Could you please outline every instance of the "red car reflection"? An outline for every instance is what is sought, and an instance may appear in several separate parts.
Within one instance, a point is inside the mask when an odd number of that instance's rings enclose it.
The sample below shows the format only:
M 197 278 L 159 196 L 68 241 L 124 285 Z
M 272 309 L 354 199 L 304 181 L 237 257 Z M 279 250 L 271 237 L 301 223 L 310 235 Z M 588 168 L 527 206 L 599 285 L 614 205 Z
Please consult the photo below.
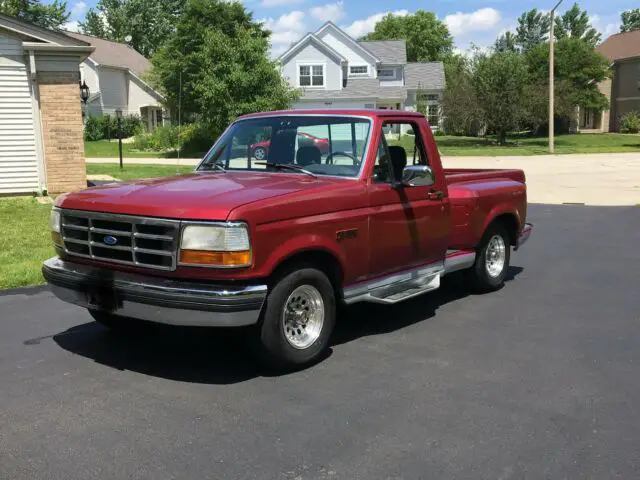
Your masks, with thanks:
M 329 153 L 329 142 L 327 138 L 322 138 L 316 137 L 307 133 L 299 132 L 298 134 L 298 146 L 305 146 L 314 145 L 324 154 Z M 263 160 L 267 158 L 270 144 L 270 139 L 250 145 L 250 147 L 253 157 L 257 160 Z

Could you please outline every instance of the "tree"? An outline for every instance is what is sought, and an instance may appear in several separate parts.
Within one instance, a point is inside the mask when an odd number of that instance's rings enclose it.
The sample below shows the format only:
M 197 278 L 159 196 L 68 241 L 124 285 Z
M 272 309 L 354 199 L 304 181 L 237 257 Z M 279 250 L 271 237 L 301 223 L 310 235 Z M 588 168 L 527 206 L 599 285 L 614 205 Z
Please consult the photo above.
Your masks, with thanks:
M 473 82 L 475 56 L 470 58 L 462 55 L 453 55 L 444 64 L 445 68 L 446 86 L 442 102 L 442 108 L 445 113 L 444 120 L 444 129 L 447 134 L 458 135 L 476 135 L 480 129 L 482 123 L 482 111 L 479 105 Z
M 606 98 L 598 89 L 598 83 L 609 77 L 610 73 L 609 61 L 602 55 L 591 48 L 588 43 L 579 38 L 565 37 L 557 41 L 555 48 L 555 76 L 558 82 L 567 82 L 562 96 L 575 110 L 576 106 L 601 110 L 609 107 Z M 549 67 L 549 50 L 547 45 L 541 45 L 528 52 L 527 59 L 531 75 L 537 83 L 544 83 L 548 81 Z
M 505 145 L 507 133 L 517 128 L 526 115 L 524 95 L 529 80 L 527 66 L 524 56 L 513 52 L 497 52 L 490 55 L 485 55 L 478 58 L 473 81 L 479 104 L 482 108 L 487 125 L 498 134 L 498 141 L 500 145 Z
M 630 9 L 632 10 L 624 11 L 621 15 L 621 20 L 622 24 L 620 30 L 621 33 L 627 32 L 635 30 L 640 30 L 640 8 Z
M 414 14 L 403 16 L 388 14 L 379 22 L 375 26 L 375 30 L 364 36 L 362 40 L 405 40 L 407 45 L 407 59 L 411 62 L 423 62 L 444 60 L 453 52 L 453 39 L 446 24 L 438 19 L 434 13 L 417 10 Z
M 581 10 L 576 2 L 574 5 L 562 15 L 555 18 L 555 27 L 554 34 L 557 39 L 568 37 L 581 39 L 593 48 L 600 42 L 601 36 L 596 29 L 591 26 L 589 22 L 589 17 L 586 11 Z
M 273 61 L 268 58 L 270 32 L 264 29 L 261 23 L 256 22 L 240 2 L 232 2 L 205 0 L 188 0 L 178 19 L 175 31 L 171 34 L 164 45 L 152 58 L 153 67 L 151 80 L 166 96 L 168 105 L 173 112 L 177 111 L 180 93 L 183 118 L 201 123 L 214 139 L 229 123 L 239 115 L 252 112 L 288 108 L 298 95 L 283 79 Z
M 517 47 L 518 41 L 516 36 L 512 32 L 508 31 L 504 35 L 499 36 L 494 45 L 494 50 L 498 52 L 502 52 L 506 51 L 515 52 L 517 51 Z
M 522 14 L 518 19 L 518 26 L 516 32 L 516 42 L 525 52 L 538 45 L 547 41 L 550 28 L 550 20 L 549 15 L 542 13 L 535 8 Z
M 161 46 L 166 38 L 173 32 L 175 23 L 182 7 L 182 2 L 178 0 L 99 0 L 96 10 L 91 9 L 87 14 L 85 21 L 80 24 L 83 33 L 119 42 L 125 42 L 127 37 L 131 37 L 129 44 L 137 51 L 143 55 L 149 57 Z
M 45 28 L 56 28 L 62 25 L 69 19 L 70 15 L 67 9 L 67 4 L 65 1 L 57 0 L 47 4 L 43 4 L 38 0 L 2 0 L 0 3 L 0 13 L 17 18 L 24 21 L 32 23 Z

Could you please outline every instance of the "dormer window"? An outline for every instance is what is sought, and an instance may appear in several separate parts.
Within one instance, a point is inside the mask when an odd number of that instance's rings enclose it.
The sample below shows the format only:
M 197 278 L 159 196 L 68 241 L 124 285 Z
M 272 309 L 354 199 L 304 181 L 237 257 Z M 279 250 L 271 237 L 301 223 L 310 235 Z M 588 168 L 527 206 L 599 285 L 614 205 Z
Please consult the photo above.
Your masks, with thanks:
M 368 76 L 369 74 L 368 65 L 355 65 L 349 67 L 349 76 L 351 77 L 355 77 Z
M 378 74 L 379 78 L 391 78 L 395 77 L 395 70 L 393 69 L 382 69 L 378 71 Z
M 298 66 L 299 72 L 298 83 L 300 87 L 315 87 L 317 88 L 324 87 L 325 83 L 324 78 L 324 64 L 301 64 Z

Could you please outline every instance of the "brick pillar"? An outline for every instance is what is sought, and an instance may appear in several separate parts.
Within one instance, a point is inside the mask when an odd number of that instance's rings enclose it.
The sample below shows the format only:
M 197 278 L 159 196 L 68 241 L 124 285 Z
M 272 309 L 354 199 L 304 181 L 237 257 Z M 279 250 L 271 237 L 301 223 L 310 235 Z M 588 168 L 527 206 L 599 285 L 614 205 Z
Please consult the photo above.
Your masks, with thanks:
M 48 193 L 59 193 L 86 188 L 86 168 L 84 154 L 83 125 L 82 119 L 79 86 L 80 73 L 76 72 L 37 72 L 39 88 L 40 110 L 43 134 L 43 143 Z

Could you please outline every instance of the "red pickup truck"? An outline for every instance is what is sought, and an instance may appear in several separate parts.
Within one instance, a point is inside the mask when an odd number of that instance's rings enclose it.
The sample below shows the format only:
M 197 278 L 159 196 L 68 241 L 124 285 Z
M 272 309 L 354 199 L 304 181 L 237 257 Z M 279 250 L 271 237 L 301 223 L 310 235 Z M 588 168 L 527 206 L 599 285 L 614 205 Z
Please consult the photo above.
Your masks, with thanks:
M 510 260 L 511 247 L 518 249 L 530 235 L 531 225 L 525 222 L 527 207 L 525 177 L 521 170 L 444 170 L 434 138 L 425 117 L 416 113 L 384 110 L 310 110 L 261 113 L 240 117 L 221 135 L 193 173 L 165 178 L 134 181 L 96 187 L 58 197 L 50 223 L 57 256 L 43 263 L 43 274 L 59 299 L 87 308 L 93 318 L 107 327 L 122 331 L 137 320 L 176 325 L 229 327 L 246 326 L 265 358 L 286 369 L 316 361 L 328 347 L 339 305 L 363 302 L 393 304 L 438 288 L 443 275 L 464 269 L 470 284 L 484 292 L 502 287 Z M 253 145 L 268 138 L 269 152 L 256 160 Z M 327 148 L 300 141 L 301 137 L 326 139 Z

